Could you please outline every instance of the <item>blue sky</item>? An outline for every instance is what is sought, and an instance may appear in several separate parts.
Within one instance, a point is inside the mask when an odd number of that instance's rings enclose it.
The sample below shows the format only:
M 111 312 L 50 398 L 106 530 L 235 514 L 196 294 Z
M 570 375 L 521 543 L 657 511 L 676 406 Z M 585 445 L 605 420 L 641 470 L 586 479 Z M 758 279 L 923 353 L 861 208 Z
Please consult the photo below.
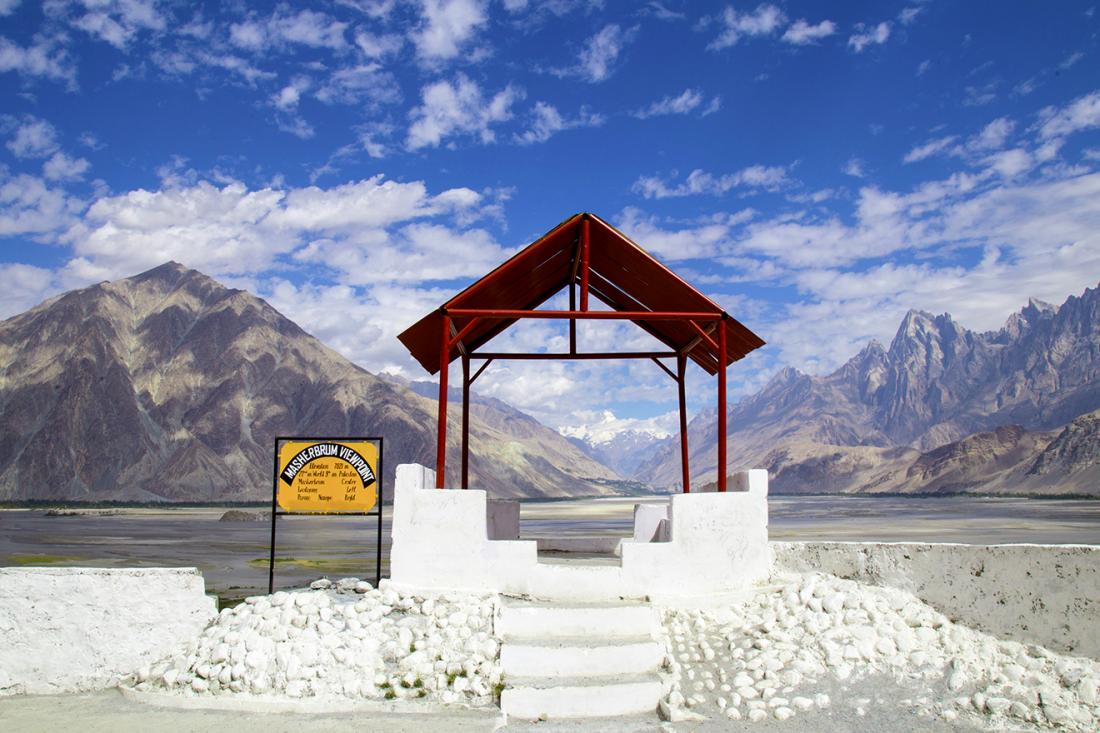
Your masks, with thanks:
M 873 338 L 888 342 L 906 309 L 950 312 L 968 328 L 995 329 L 1030 296 L 1056 302 L 1097 283 L 1100 266 L 1100 18 L 1093 3 L 747 3 L 478 0 L 360 0 L 285 4 L 0 0 L 0 317 L 17 313 L 60 291 L 134 274 L 171 258 L 262 296 L 321 339 L 371 371 L 425 377 L 394 338 L 405 326 L 567 216 L 588 209 L 616 224 L 770 342 L 730 372 L 735 396 L 753 392 L 783 365 L 826 374 Z M 673 385 L 653 364 L 495 364 L 478 386 L 559 428 L 605 436 L 625 428 L 673 430 Z M 559 348 L 561 324 L 533 323 L 502 336 L 502 348 Z M 610 337 L 643 348 L 647 340 L 624 324 L 603 324 L 582 331 L 582 343 L 598 349 Z M 712 406 L 714 382 L 698 373 L 688 386 L 692 411 Z

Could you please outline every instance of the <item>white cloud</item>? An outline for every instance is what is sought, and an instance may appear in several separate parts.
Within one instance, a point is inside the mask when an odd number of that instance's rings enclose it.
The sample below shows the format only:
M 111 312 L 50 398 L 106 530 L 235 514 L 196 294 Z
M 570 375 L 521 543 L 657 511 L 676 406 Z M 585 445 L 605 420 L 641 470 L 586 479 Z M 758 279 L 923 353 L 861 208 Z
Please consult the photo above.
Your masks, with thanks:
M 488 20 L 486 3 L 482 0 L 421 0 L 420 8 L 421 18 L 420 26 L 410 34 L 421 61 L 432 64 L 457 57 L 463 47 Z
M 858 178 L 862 178 L 866 176 L 865 163 L 863 160 L 853 157 L 847 161 L 842 170 L 846 175 Z
M 288 116 L 276 116 L 276 126 L 282 131 L 291 134 L 300 139 L 305 140 L 313 138 L 315 134 L 315 129 L 304 119 L 296 115 Z
M 262 189 L 251 191 L 238 182 L 218 187 L 206 181 L 154 191 L 138 190 L 97 200 L 79 222 L 70 227 L 62 239 L 72 246 L 74 258 L 67 267 L 70 278 L 125 276 L 173 259 L 213 275 L 255 274 L 273 268 L 276 259 L 307 245 L 313 238 L 349 241 L 353 235 L 361 241 L 386 237 L 386 227 L 429 217 L 459 213 L 480 203 L 480 195 L 468 189 L 451 189 L 432 197 L 422 182 L 399 183 L 376 177 L 330 188 Z M 341 259 L 337 258 L 323 266 L 339 268 Z
M 613 74 L 614 67 L 626 45 L 633 39 L 634 30 L 623 30 L 618 24 L 609 24 L 585 42 L 579 57 L 577 66 L 570 72 L 589 82 L 594 83 L 604 81 Z
M 294 43 L 311 47 L 339 50 L 347 46 L 344 33 L 349 24 L 336 20 L 325 14 L 307 10 L 303 10 L 294 15 L 273 16 L 269 24 L 269 34 L 288 43 Z
M 667 96 L 633 112 L 632 115 L 640 119 L 645 119 L 657 116 L 684 114 L 688 114 L 697 109 L 704 103 L 705 97 L 700 90 L 690 88 L 685 90 L 678 96 Z M 721 98 L 715 95 L 702 111 L 702 116 L 706 116 L 718 110 L 721 105 Z
M 932 64 L 931 59 L 924 59 L 918 66 L 916 72 L 916 76 L 919 77 L 923 76 L 931 68 Z
M 635 181 L 631 190 L 647 198 L 659 199 L 695 195 L 721 195 L 735 188 L 761 189 L 774 192 L 792 183 L 786 167 L 753 165 L 731 174 L 717 175 L 698 169 L 693 170 L 682 183 L 673 186 L 657 176 L 643 176 Z
M 0 0 L 0 16 L 5 16 L 9 15 L 21 4 L 21 0 Z
M 233 45 L 251 52 L 259 52 L 274 46 L 283 46 L 293 44 L 316 48 L 325 48 L 336 51 L 346 48 L 347 44 L 345 33 L 349 23 L 339 21 L 324 13 L 307 10 L 292 13 L 284 6 L 275 11 L 269 18 L 253 17 L 230 26 L 229 40 Z
M 262 23 L 255 20 L 250 20 L 230 25 L 230 40 L 233 45 L 252 51 L 262 50 L 267 42 L 267 33 Z
M 997 89 L 999 85 L 999 81 L 994 81 L 984 85 L 976 86 L 967 86 L 965 89 L 965 96 L 963 100 L 963 105 L 973 107 L 989 105 L 997 99 Z
M 272 81 L 278 76 L 274 73 L 260 69 L 241 57 L 224 53 L 212 53 L 205 51 L 198 51 L 193 56 L 179 55 L 166 55 L 154 54 L 153 59 L 167 74 L 186 75 L 192 73 L 199 64 L 224 70 L 240 76 L 248 84 L 253 85 L 261 81 Z
M 20 263 L 0 263 L 0 319 L 5 319 L 22 312 L 38 304 L 51 295 L 58 291 L 53 272 L 47 269 Z
M 12 136 L 5 146 L 18 158 L 43 158 L 48 156 L 59 148 L 55 128 L 47 121 L 30 116 L 26 116 L 21 123 L 17 123 Z
M 1031 295 L 1054 302 L 1096 284 L 1096 272 L 1100 272 L 1100 174 L 1085 174 L 1054 180 L 1029 181 L 1017 179 L 983 187 L 956 181 L 926 183 L 906 194 L 864 189 L 853 225 L 834 219 L 810 221 L 780 217 L 747 225 L 747 238 L 732 237 L 734 250 L 784 264 L 802 297 L 760 326 L 780 363 L 820 374 L 836 368 L 872 337 L 888 342 L 902 315 L 910 308 L 952 313 L 963 325 L 980 331 L 995 329 Z M 982 259 L 972 266 L 954 255 L 958 247 L 979 251 Z M 899 249 L 917 257 L 917 263 L 903 264 L 882 258 Z
M 924 10 L 925 8 L 918 6 L 904 8 L 898 15 L 898 21 L 903 25 L 911 25 L 916 19 Z
M 558 132 L 574 128 L 600 126 L 604 121 L 604 116 L 593 113 L 582 107 L 576 118 L 564 118 L 553 105 L 540 101 L 535 104 L 529 129 L 515 136 L 516 141 L 522 144 L 531 144 L 544 142 Z
M 452 83 L 442 80 L 424 87 L 421 93 L 421 105 L 410 111 L 411 122 L 406 139 L 406 149 L 413 151 L 426 147 L 437 147 L 448 137 L 460 135 L 474 135 L 484 144 L 495 141 L 495 133 L 492 129 L 493 124 L 512 118 L 512 105 L 523 97 L 522 91 L 510 86 L 499 92 L 490 99 L 486 99 L 477 83 L 460 73 Z
M 1063 60 L 1059 65 L 1059 69 L 1064 70 L 1068 70 L 1085 58 L 1085 54 L 1079 51 L 1073 53 Z
M 86 159 L 70 157 L 63 152 L 57 151 L 43 165 L 43 175 L 47 180 L 56 181 L 72 181 L 81 180 L 90 167 L 90 163 Z
M 1005 117 L 1001 117 L 987 124 L 982 131 L 968 141 L 967 146 L 971 151 L 990 151 L 1002 148 L 1015 128 L 1015 122 Z
M 830 20 L 825 20 L 813 25 L 803 19 L 799 19 L 788 27 L 781 38 L 785 42 L 796 45 L 805 45 L 815 43 L 824 38 L 834 35 L 837 31 L 836 24 Z
M 277 109 L 288 111 L 296 109 L 301 98 L 303 92 L 307 91 L 311 85 L 309 78 L 304 76 L 298 76 L 293 79 L 277 93 L 272 97 L 272 103 Z
M 720 50 L 735 45 L 743 37 L 749 37 L 771 35 L 786 21 L 786 16 L 777 6 L 770 4 L 761 4 L 751 13 L 739 13 L 732 7 L 726 7 L 719 19 L 721 30 L 718 36 L 706 47 L 710 50 Z
M 350 285 L 368 286 L 379 282 L 379 273 L 384 273 L 386 282 L 406 284 L 479 277 L 499 264 L 511 253 L 497 244 L 489 233 L 481 229 L 471 229 L 459 232 L 438 224 L 417 221 L 391 233 L 375 232 L 368 237 L 354 236 L 347 240 L 319 239 L 294 253 L 293 259 L 301 263 L 327 262 L 344 272 L 343 281 Z
M 355 34 L 355 44 L 366 57 L 377 60 L 397 53 L 404 46 L 404 38 L 396 34 L 376 34 L 361 30 Z
M 315 95 L 318 100 L 327 104 L 338 104 L 357 105 L 365 102 L 376 106 L 401 102 L 402 96 L 398 81 L 391 72 L 385 70 L 379 63 L 366 63 L 346 66 L 335 69 L 316 91 Z
M 54 39 L 36 37 L 31 46 L 23 47 L 4 37 L 0 37 L 0 73 L 11 71 L 27 76 L 48 78 L 57 81 L 66 81 L 71 86 L 75 84 L 76 71 L 65 48 Z
M 1063 137 L 1076 132 L 1100 126 L 1100 90 L 1084 95 L 1061 107 L 1049 106 L 1039 112 L 1038 132 L 1041 139 L 1047 140 Z
M 1036 163 L 1032 155 L 1022 148 L 1016 148 L 1010 150 L 1000 151 L 985 158 L 983 162 L 1003 178 L 1013 178 L 1032 169 Z
M 397 0 L 337 0 L 337 4 L 355 9 L 360 12 L 373 19 L 382 20 L 388 18 L 393 11 L 397 3 Z
M 52 188 L 42 179 L 24 174 L 11 177 L 4 175 L 0 178 L 0 237 L 23 235 L 43 235 L 59 231 L 70 224 L 83 205 L 60 189 Z
M 947 150 L 957 141 L 957 136 L 951 135 L 934 139 L 927 142 L 912 149 L 904 156 L 903 161 L 907 163 L 917 162 L 931 157 Z
M 855 33 L 848 38 L 848 46 L 853 49 L 856 53 L 860 53 L 865 50 L 868 46 L 885 44 L 889 38 L 891 33 L 891 24 L 888 22 L 882 22 L 877 25 L 872 27 L 868 27 L 863 24 L 857 24 Z
M 59 18 L 66 17 L 74 27 L 123 51 L 141 31 L 159 32 L 165 30 L 168 20 L 158 7 L 156 0 L 104 0 L 68 2 L 64 0 L 54 0 L 43 5 L 47 15 Z
M 714 257 L 722 253 L 730 243 L 735 227 L 751 219 L 756 213 L 751 209 L 746 209 L 732 215 L 716 217 L 684 229 L 672 230 L 662 226 L 657 219 L 632 206 L 622 211 L 615 223 L 617 227 L 648 251 L 664 259 L 672 261 Z

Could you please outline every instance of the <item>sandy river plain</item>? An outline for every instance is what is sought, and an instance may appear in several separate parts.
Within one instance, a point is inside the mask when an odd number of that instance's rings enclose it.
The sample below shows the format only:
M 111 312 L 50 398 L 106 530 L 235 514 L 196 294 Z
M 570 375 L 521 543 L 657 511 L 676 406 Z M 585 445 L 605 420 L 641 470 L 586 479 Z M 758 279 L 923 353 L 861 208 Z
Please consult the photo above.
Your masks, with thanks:
M 229 602 L 267 590 L 270 521 L 220 521 L 225 507 L 170 508 L 82 509 L 59 517 L 41 509 L 11 509 L 0 511 L 0 566 L 193 566 L 202 569 L 210 592 Z M 1100 544 L 1100 501 L 961 497 L 939 498 L 820 496 L 773 496 L 770 500 L 770 537 L 779 540 L 956 542 L 974 544 L 1023 543 Z M 374 582 L 377 518 L 371 517 L 281 517 L 278 521 L 275 588 L 299 587 L 318 576 L 355 576 Z M 650 497 L 526 502 L 522 503 L 521 536 L 630 535 L 634 503 L 656 501 Z M 383 577 L 388 576 L 389 509 L 383 513 Z

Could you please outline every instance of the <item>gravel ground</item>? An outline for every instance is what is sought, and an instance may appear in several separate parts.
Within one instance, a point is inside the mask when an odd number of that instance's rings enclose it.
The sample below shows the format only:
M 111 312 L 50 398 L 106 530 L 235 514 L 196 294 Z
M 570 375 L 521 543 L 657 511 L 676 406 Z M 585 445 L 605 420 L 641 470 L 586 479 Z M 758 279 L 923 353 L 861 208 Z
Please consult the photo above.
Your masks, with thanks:
M 671 691 L 660 701 L 661 715 L 605 720 L 504 723 L 494 700 L 503 684 L 493 623 L 496 598 L 458 593 L 422 598 L 349 578 L 336 582 L 321 579 L 308 590 L 257 597 L 222 613 L 196 639 L 155 664 L 136 671 L 123 684 L 145 700 L 130 699 L 112 691 L 88 695 L 0 698 L 0 731 L 200 731 L 229 729 L 236 733 L 290 731 L 538 731 L 572 733 L 611 731 L 886 731 L 1030 730 L 1100 731 L 1100 661 L 1060 655 L 1036 645 L 1002 640 L 957 624 L 908 593 L 815 573 L 778 575 L 742 603 L 722 608 L 663 610 L 663 639 L 668 654 L 661 671 Z M 298 713 L 271 712 L 273 704 L 306 708 Z
M 487 733 L 497 730 L 520 733 L 643 733 L 737 731 L 816 733 L 824 731 L 880 733 L 907 733 L 947 731 L 976 731 L 984 729 L 961 722 L 951 723 L 920 717 L 900 704 L 908 691 L 885 678 L 870 678 L 845 690 L 837 687 L 832 694 L 839 699 L 845 694 L 871 697 L 880 702 L 860 716 L 852 705 L 835 705 L 824 711 L 812 711 L 782 722 L 773 719 L 758 723 L 720 719 L 702 722 L 661 723 L 655 716 L 586 721 L 513 722 L 499 729 L 499 710 L 477 710 L 427 714 L 359 712 L 334 714 L 274 713 L 210 710 L 183 710 L 157 707 L 123 698 L 115 691 L 69 696 L 31 696 L 0 698 L 0 719 L 4 733 L 43 733 L 78 729 L 83 733 L 144 733 L 148 731 L 232 731 L 236 733 L 328 733 L 369 730 L 373 733 L 417 733 L 423 731 L 442 731 L 458 733 Z
M 341 731 L 370 731 L 374 733 L 417 733 L 421 731 L 453 731 L 457 733 L 481 733 L 493 730 L 499 711 L 457 711 L 445 714 L 388 714 L 368 711 L 336 714 L 266 713 L 213 710 L 190 710 L 163 708 L 125 699 L 116 690 L 92 694 L 65 696 L 25 696 L 0 699 L 0 729 L 8 733 L 49 733 L 78 730 L 82 733 L 146 733 L 150 731 L 169 731 L 176 733 L 211 731 L 242 733 L 325 733 Z

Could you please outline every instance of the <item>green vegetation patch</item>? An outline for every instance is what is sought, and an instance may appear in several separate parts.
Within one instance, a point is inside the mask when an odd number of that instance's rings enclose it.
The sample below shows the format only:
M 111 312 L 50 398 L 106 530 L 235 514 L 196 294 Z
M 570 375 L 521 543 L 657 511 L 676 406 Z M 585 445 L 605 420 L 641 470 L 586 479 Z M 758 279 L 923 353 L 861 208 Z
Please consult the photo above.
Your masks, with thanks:
M 368 570 L 373 571 L 373 565 L 366 563 L 360 558 L 292 558 L 283 557 L 275 559 L 276 567 L 295 565 L 301 568 L 314 570 L 326 573 L 344 573 L 353 575 L 357 573 L 364 573 Z M 250 560 L 248 565 L 258 568 L 267 568 L 271 559 L 265 557 Z
M 80 560 L 80 558 L 67 556 L 44 554 L 15 554 L 6 556 L 5 560 L 6 564 L 13 566 L 24 566 L 51 565 L 75 562 Z

